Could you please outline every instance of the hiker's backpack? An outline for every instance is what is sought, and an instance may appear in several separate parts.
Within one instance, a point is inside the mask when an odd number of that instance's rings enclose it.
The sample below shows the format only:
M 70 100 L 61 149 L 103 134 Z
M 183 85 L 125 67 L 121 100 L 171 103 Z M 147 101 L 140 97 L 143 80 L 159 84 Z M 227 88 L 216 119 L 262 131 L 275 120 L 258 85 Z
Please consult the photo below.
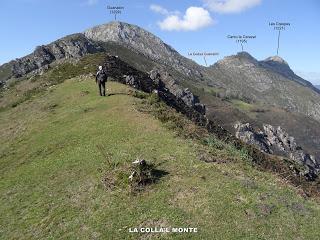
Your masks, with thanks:
M 97 80 L 100 82 L 106 82 L 108 77 L 105 71 L 103 70 L 99 70 L 97 73 Z

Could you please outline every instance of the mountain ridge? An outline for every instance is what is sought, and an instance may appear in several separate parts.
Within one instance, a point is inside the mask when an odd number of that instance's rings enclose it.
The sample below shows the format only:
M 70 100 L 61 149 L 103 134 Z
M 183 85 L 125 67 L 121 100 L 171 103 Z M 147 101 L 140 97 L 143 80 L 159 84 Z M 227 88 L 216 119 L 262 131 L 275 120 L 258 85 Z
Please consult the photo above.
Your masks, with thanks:
M 56 60 L 63 58 L 79 58 L 86 54 L 94 53 L 102 50 L 98 43 L 101 42 L 114 42 L 131 47 L 136 51 L 143 54 L 153 60 L 158 61 L 168 66 L 172 66 L 185 75 L 198 78 L 203 78 L 202 71 L 213 66 L 206 67 L 199 65 L 191 59 L 182 56 L 172 47 L 164 42 L 153 34 L 135 25 L 117 21 L 113 21 L 108 23 L 99 25 L 88 29 L 81 33 L 75 33 L 54 41 L 46 45 L 37 46 L 35 51 L 30 54 L 4 64 L 0 65 L 0 82 L 9 78 L 1 78 L 3 69 L 10 65 L 12 73 L 10 77 L 17 77 L 42 67 Z M 245 59 L 250 59 L 255 62 L 257 61 L 274 71 L 280 73 L 305 86 L 311 87 L 314 91 L 315 89 L 312 84 L 298 76 L 291 70 L 287 62 L 278 56 L 267 57 L 265 60 L 259 61 L 246 52 L 241 52 L 236 55 L 227 56 L 216 63 L 220 63 L 235 56 L 241 56 Z M 49 59 L 53 57 L 49 56 L 42 61 L 34 63 L 35 66 L 25 66 L 25 60 L 32 61 L 32 57 L 38 58 L 41 54 L 45 55 L 48 47 L 51 51 L 54 59 Z M 65 47 L 79 47 L 79 49 L 69 50 L 64 53 L 65 49 L 59 45 L 65 45 Z M 287 70 L 282 67 L 287 65 Z M 282 69 L 278 70 L 281 65 Z
M 45 69 L 53 62 L 65 59 L 79 59 L 85 55 L 99 52 L 103 50 L 100 46 L 85 37 L 84 34 L 79 33 L 75 33 L 64 37 L 54 41 L 46 45 L 37 46 L 33 52 L 21 58 L 16 59 L 4 64 L 0 66 L 0 81 L 4 82 L 12 77 L 17 78 L 24 76 L 31 72 L 40 70 L 43 68 Z
M 212 85 L 225 88 L 230 90 L 231 94 L 235 96 L 239 95 L 243 95 L 251 101 L 256 102 L 261 102 L 270 105 L 277 105 L 290 111 L 297 111 L 314 118 L 319 121 L 320 119 L 320 91 L 313 87 L 312 84 L 295 75 L 288 65 L 281 64 L 280 68 L 278 62 L 270 61 L 258 61 L 249 54 L 241 52 L 237 54 L 227 57 L 206 69 L 206 75 Z M 286 66 L 284 72 L 279 73 L 279 69 L 284 66 Z
M 206 68 L 182 56 L 175 50 L 153 34 L 135 25 L 119 22 L 112 22 L 88 29 L 81 33 L 73 34 L 57 40 L 50 44 L 38 47 L 32 54 L 4 65 L 0 66 L 0 81 L 7 71 L 11 71 L 11 76 L 21 76 L 34 71 L 37 75 L 40 70 L 49 68 L 50 64 L 62 60 L 78 59 L 88 54 L 109 51 L 112 47 L 114 55 L 120 54 L 117 46 L 105 45 L 110 43 L 117 44 L 128 50 L 130 55 L 133 51 L 144 56 L 144 62 L 148 61 L 158 64 L 158 67 L 166 69 L 172 68 L 181 74 L 176 80 L 182 86 L 191 87 L 192 91 L 211 87 L 220 94 L 221 90 L 226 99 L 242 99 L 249 103 L 260 104 L 270 107 L 276 106 L 290 112 L 297 112 L 319 121 L 320 117 L 320 96 L 314 87 L 311 88 L 309 83 L 295 75 L 286 62 L 279 57 L 270 57 L 265 60 L 259 61 L 246 52 L 241 52 L 235 55 L 229 56 Z M 210 101 L 215 99 L 211 94 L 209 102 L 202 99 L 203 103 L 207 105 L 209 110 L 213 108 Z M 313 139 L 311 145 L 316 145 L 317 137 L 312 135 Z M 304 121 L 299 120 L 299 124 L 304 127 Z M 289 124 L 281 122 L 283 128 Z M 139 62 L 137 58 L 130 61 Z M 261 111 L 258 116 L 264 115 Z M 202 93 L 198 90 L 200 98 Z M 288 130 L 291 134 L 292 128 Z
M 266 69 L 268 69 L 277 73 L 304 86 L 306 86 L 319 93 L 320 93 L 317 88 L 316 90 L 313 85 L 308 81 L 302 78 L 295 74 L 286 61 L 282 58 L 278 56 L 271 56 L 263 60 L 258 60 L 251 55 L 250 53 L 243 51 L 244 52 L 239 52 L 235 55 L 232 55 L 224 57 L 223 59 L 218 61 L 214 64 L 210 66 L 209 67 L 209 68 L 213 68 L 217 65 L 226 64 L 232 64 L 241 65 L 241 63 L 245 64 L 249 64 L 251 63 L 254 65 L 260 66 Z
M 297 82 L 304 86 L 306 86 L 320 93 L 320 91 L 317 90 L 319 89 L 315 89 L 312 84 L 308 81 L 295 74 L 288 64 L 285 60 L 278 56 L 273 56 L 259 62 L 261 63 L 261 64 L 270 69 L 284 76 L 285 77 Z

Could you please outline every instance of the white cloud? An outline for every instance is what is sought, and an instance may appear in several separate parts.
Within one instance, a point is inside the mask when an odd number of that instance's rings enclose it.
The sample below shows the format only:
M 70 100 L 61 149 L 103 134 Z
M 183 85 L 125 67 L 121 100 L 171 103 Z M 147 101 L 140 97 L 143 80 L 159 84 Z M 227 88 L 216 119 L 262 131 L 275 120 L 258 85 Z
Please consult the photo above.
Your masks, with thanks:
M 261 0 L 204 0 L 205 4 L 205 7 L 212 11 L 220 13 L 238 13 L 258 5 L 263 1 Z
M 155 12 L 163 15 L 178 15 L 181 13 L 178 11 L 174 11 L 172 12 L 161 6 L 160 5 L 152 4 L 151 6 L 150 4 L 150 9 Z
M 154 4 L 153 3 L 150 7 L 151 10 L 157 13 L 159 13 L 163 15 L 168 15 L 169 13 L 169 11 L 163 7 L 159 5 Z
M 177 14 L 170 14 L 162 21 L 158 23 L 158 24 L 162 30 L 173 31 L 194 31 L 208 26 L 214 23 L 213 19 L 211 17 L 209 12 L 203 8 L 199 7 L 189 7 L 186 11 L 185 16 L 181 17 Z

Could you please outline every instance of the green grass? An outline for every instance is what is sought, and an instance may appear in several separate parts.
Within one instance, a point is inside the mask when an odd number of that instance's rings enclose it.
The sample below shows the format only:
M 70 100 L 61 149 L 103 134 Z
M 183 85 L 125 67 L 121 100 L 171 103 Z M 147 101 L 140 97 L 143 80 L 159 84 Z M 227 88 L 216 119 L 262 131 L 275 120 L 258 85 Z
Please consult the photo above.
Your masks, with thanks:
M 0 80 L 4 80 L 9 78 L 11 75 L 11 64 L 7 63 L 8 64 L 4 64 L 0 66 Z
M 247 163 L 247 154 L 217 140 L 212 136 L 202 142 L 185 137 L 169 125 L 175 119 L 168 119 L 163 123 L 154 115 L 138 111 L 137 106 L 147 101 L 127 94 L 131 91 L 125 86 L 117 83 L 108 83 L 109 92 L 116 94 L 105 98 L 97 96 L 97 90 L 93 79 L 74 78 L 49 89 L 41 94 L 21 103 L 14 108 L 9 108 L 0 112 L 0 239 L 147 239 L 147 237 L 158 237 L 162 239 L 320 239 L 320 234 L 317 228 L 320 217 L 319 205 L 298 195 L 297 191 L 270 173 L 259 172 Z M 167 173 L 161 177 L 157 183 L 149 186 L 143 192 L 132 194 L 127 183 L 127 168 L 138 156 L 155 165 L 157 169 Z M 145 235 L 128 233 L 129 227 L 198 227 L 198 233 L 188 234 Z M 105 188 L 103 181 L 107 175 L 116 170 L 119 183 L 113 191 Z M 200 161 L 211 157 L 216 159 L 211 163 Z
M 270 112 L 271 108 L 267 106 L 264 106 L 260 104 L 256 103 L 249 103 L 239 99 L 232 99 L 228 101 L 232 104 L 232 106 L 235 108 L 239 110 L 243 113 L 244 113 L 253 120 L 257 120 L 259 114 L 268 112 L 268 113 L 272 114 Z
M 44 92 L 49 86 L 53 86 L 61 83 L 68 79 L 80 76 L 83 76 L 95 73 L 98 65 L 101 65 L 105 57 L 105 53 L 98 53 L 94 54 L 90 54 L 85 56 L 78 61 L 73 63 L 69 62 L 66 62 L 58 64 L 52 64 L 49 70 L 45 71 L 42 75 L 29 76 L 25 76 L 21 78 L 16 79 L 12 79 L 8 82 L 9 90 L 0 92 L 1 101 L 0 102 L 0 112 L 1 112 L 9 108 L 13 108 L 24 102 L 29 100 Z
M 253 109 L 254 109 L 255 106 L 253 104 L 247 103 L 241 100 L 236 99 L 232 99 L 230 102 L 237 108 L 244 111 L 249 111 Z

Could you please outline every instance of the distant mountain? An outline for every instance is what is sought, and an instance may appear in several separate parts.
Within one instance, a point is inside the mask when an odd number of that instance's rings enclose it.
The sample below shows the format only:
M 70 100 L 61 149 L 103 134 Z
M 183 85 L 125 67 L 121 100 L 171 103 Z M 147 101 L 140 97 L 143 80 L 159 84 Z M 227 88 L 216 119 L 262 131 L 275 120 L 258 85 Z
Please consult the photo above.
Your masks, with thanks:
M 202 72 L 202 67 L 189 59 L 182 56 L 173 48 L 162 41 L 162 40 L 151 33 L 137 26 L 121 22 L 111 22 L 111 23 L 100 25 L 89 29 L 84 32 L 84 35 L 89 39 L 98 42 L 114 42 L 127 47 L 147 57 L 151 60 L 162 64 L 168 67 L 172 67 L 176 70 L 188 76 L 198 77 L 202 77 L 201 70 Z
M 303 85 L 304 86 L 313 87 L 311 83 L 298 76 L 293 72 L 289 66 L 289 65 L 285 60 L 278 56 L 274 56 L 268 58 L 263 61 L 260 62 L 263 66 L 273 71 L 278 73 L 283 76 L 287 78 L 297 82 Z
M 250 124 L 258 128 L 262 129 L 264 124 L 269 124 L 275 127 L 279 126 L 284 129 L 297 140 L 298 144 L 311 153 L 316 155 L 319 160 L 320 156 L 320 97 L 319 90 L 314 87 L 308 82 L 299 77 L 292 71 L 287 63 L 279 57 L 272 57 L 263 61 L 259 61 L 246 52 L 241 52 L 236 55 L 226 57 L 215 64 L 206 69 L 204 74 L 208 90 L 204 92 L 199 92 L 202 102 L 207 105 L 207 114 L 213 118 L 230 131 L 235 133 L 234 124 L 237 121 Z
M 272 57 L 262 61 L 258 61 L 249 54 L 245 52 L 241 52 L 236 55 L 224 58 L 206 70 L 206 76 L 212 86 L 221 87 L 228 90 L 228 96 L 235 98 L 242 98 L 252 102 L 273 106 L 277 106 L 293 112 L 298 112 L 320 121 L 320 91 L 312 86 L 312 84 L 294 74 L 287 63 L 279 57 Z
M 150 60 L 172 69 L 180 73 L 193 78 L 198 79 L 202 78 L 202 71 L 203 67 L 197 64 L 193 61 L 180 55 L 177 51 L 165 43 L 159 38 L 147 31 L 137 26 L 120 22 L 111 22 L 111 23 L 100 25 L 89 29 L 82 33 L 75 34 L 65 37 L 47 45 L 37 47 L 33 53 L 22 58 L 17 59 L 0 66 L 0 83 L 12 77 L 19 77 L 36 70 L 44 67 L 56 61 L 63 59 L 77 59 L 85 55 L 108 50 L 109 46 L 108 43 L 114 43 L 120 46 L 129 48 L 137 53 L 141 54 Z
M 316 85 L 314 86 L 320 90 L 320 85 Z

